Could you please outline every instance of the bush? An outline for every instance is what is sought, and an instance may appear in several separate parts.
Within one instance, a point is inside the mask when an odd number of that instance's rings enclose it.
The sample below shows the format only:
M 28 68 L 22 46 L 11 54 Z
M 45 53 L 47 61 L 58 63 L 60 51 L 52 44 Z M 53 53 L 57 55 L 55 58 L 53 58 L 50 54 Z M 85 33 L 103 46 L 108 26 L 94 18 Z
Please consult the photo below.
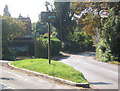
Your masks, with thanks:
M 96 55 L 97 59 L 104 62 L 113 61 L 117 61 L 118 59 L 118 57 L 113 55 L 113 52 L 111 48 L 111 44 L 110 46 L 111 42 L 109 45 L 109 42 L 105 39 L 103 38 L 102 37 L 96 47 Z
M 48 44 L 47 41 L 43 40 L 45 39 L 40 38 L 36 38 L 35 43 L 35 57 L 38 58 L 47 58 L 48 55 L 47 51 L 48 53 L 47 48 L 48 48 L 47 45 Z
M 51 56 L 54 56 L 58 55 L 61 50 L 61 42 L 60 41 L 52 40 L 51 41 Z
M 16 58 L 16 51 L 14 49 L 8 48 L 7 50 L 6 48 L 6 53 L 3 53 L 2 58 L 4 60 L 15 60 Z
M 111 15 L 107 20 L 104 25 L 101 36 L 99 43 L 97 44 L 96 55 L 96 56 L 99 60 L 107 62 L 105 61 L 119 61 L 120 63 L 120 41 L 119 43 L 120 37 L 120 30 L 119 32 L 120 28 L 120 16 L 116 15 Z
M 36 46 L 35 51 L 35 57 L 38 58 L 47 58 L 48 56 L 48 39 L 47 38 L 39 37 L 37 38 L 36 39 L 36 43 L 35 48 Z M 56 38 L 51 38 L 51 46 L 50 44 L 51 50 L 51 56 L 55 56 L 58 55 L 61 49 L 61 42 Z
M 69 41 L 69 42 L 64 41 L 63 43 L 62 41 L 62 51 L 66 52 L 70 52 L 68 53 L 73 52 L 81 52 L 82 51 L 81 46 L 77 43 L 73 41 Z
M 11 46 L 11 42 L 12 42 L 14 38 L 20 37 L 25 35 L 26 27 L 25 23 L 21 22 L 23 21 L 10 17 L 6 16 L 1 16 L 0 17 L 2 17 L 2 59 L 9 60 L 15 60 L 16 54 L 15 49 L 14 51 L 11 47 L 13 46 Z
M 82 32 L 76 32 L 72 34 L 69 35 L 69 41 L 64 41 L 62 44 L 62 50 L 66 52 L 78 52 L 89 51 L 93 51 L 94 49 L 93 45 L 92 47 L 93 43 L 91 39 L 90 41 L 91 37 L 89 35 L 84 32 L 80 31 Z

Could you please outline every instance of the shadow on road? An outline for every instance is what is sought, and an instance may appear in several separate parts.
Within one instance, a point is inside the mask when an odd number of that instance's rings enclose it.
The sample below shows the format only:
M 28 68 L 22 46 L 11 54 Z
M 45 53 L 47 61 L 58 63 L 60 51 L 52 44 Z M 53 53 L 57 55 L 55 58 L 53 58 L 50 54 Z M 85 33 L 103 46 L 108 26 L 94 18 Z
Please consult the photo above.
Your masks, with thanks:
M 83 52 L 85 53 L 80 53 L 76 55 L 87 56 L 95 56 L 95 52 Z
M 15 79 L 11 78 L 0 77 L 0 80 L 13 80 Z
M 74 53 L 72 54 L 68 53 L 60 52 L 60 56 L 54 57 L 53 56 L 52 60 L 60 61 L 64 59 L 66 59 L 73 55 L 77 55 L 90 57 L 91 56 L 95 57 L 95 52 L 88 52 L 78 53 Z
M 66 56 L 62 55 L 62 56 L 54 58 L 52 58 L 52 60 L 61 61 L 61 60 L 69 58 L 71 56 Z
M 90 82 L 90 84 L 95 85 L 106 85 L 111 84 L 113 83 L 101 82 Z

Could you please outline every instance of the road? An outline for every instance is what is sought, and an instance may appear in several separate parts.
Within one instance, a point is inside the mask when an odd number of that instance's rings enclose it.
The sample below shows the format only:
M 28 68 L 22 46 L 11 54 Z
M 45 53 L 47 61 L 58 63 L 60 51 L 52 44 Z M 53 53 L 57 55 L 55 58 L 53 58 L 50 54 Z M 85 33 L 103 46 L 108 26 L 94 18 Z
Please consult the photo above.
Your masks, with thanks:
M 77 70 L 83 73 L 85 77 L 90 83 L 94 89 L 118 89 L 118 77 L 120 80 L 120 77 L 118 75 L 118 65 L 105 63 L 103 62 L 96 61 L 94 58 L 94 53 L 83 53 L 75 55 L 70 55 L 70 57 L 63 59 L 62 59 L 58 61 L 64 62 L 64 63 L 74 67 Z
M 118 89 L 118 77 L 120 80 L 120 77 L 117 75 L 120 75 L 118 72 L 118 65 L 110 64 L 102 62 L 96 61 L 94 58 L 94 53 L 81 53 L 83 54 L 70 55 L 67 58 L 59 60 L 60 62 L 64 62 L 64 63 L 74 67 L 77 70 L 83 73 L 85 77 L 90 83 L 91 84 L 93 89 Z M 50 80 L 40 77 L 33 76 L 29 74 L 21 72 L 14 70 L 9 69 L 5 67 L 0 66 L 0 72 L 3 72 L 0 75 L 0 87 L 2 86 L 3 89 L 9 88 L 12 89 L 81 89 L 81 88 L 70 86 L 64 84 L 60 84 Z
M 58 83 L 54 81 L 49 80 L 44 78 L 31 75 L 30 74 L 15 70 L 12 70 L 6 67 L 0 66 L 0 73 L 1 71 L 0 76 L 0 88 L 5 89 L 82 89 L 79 87 L 75 87 L 63 84 Z

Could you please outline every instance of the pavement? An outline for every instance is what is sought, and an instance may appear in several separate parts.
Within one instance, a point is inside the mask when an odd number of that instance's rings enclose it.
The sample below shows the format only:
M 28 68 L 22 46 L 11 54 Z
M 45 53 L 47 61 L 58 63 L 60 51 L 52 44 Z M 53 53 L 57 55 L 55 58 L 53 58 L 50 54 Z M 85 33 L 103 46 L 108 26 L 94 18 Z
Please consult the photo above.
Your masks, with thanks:
M 89 82 L 91 85 L 93 89 L 118 89 L 118 84 L 120 84 L 120 82 L 118 82 L 118 79 L 120 79 L 120 76 L 117 75 L 120 75 L 120 73 L 118 71 L 118 65 L 114 64 L 105 63 L 105 62 L 96 61 L 95 58 L 95 53 L 93 52 L 89 52 L 87 53 L 82 53 L 78 54 L 68 55 L 70 57 L 68 57 L 64 59 L 60 59 L 59 61 L 69 65 L 73 67 L 77 70 L 81 72 L 82 72 L 85 77 Z M 68 54 L 64 54 L 66 55 Z

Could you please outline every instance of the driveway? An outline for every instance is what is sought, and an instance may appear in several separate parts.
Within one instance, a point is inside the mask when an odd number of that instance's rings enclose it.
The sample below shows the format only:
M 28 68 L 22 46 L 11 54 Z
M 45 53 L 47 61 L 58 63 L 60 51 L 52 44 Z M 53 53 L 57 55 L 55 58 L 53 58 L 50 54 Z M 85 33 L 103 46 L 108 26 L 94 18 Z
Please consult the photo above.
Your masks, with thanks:
M 65 59 L 62 59 L 58 60 L 73 67 L 77 70 L 83 73 L 85 77 L 90 83 L 92 87 L 92 88 L 97 89 L 118 89 L 118 78 L 120 79 L 118 71 L 118 65 L 105 63 L 106 62 L 101 62 L 97 61 L 94 59 L 95 53 L 80 53 L 82 54 L 68 55 L 71 56 Z

